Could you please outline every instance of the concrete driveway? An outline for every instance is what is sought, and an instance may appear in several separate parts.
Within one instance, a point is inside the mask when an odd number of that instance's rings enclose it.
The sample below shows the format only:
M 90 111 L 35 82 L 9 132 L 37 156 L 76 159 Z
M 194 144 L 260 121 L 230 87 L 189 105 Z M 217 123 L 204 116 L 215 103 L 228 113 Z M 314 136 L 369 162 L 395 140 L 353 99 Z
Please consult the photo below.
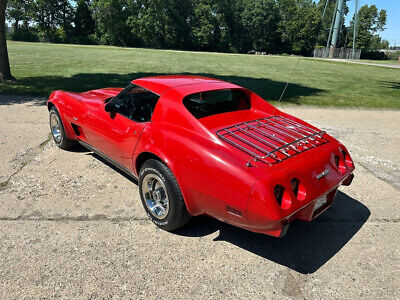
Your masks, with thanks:
M 141 206 L 137 185 L 98 157 L 80 148 L 73 152 L 60 151 L 49 138 L 48 115 L 43 99 L 0 96 L 0 290 L 0 298 L 43 298 L 47 297 L 80 298 L 248 298 L 252 299 L 281 298 L 400 298 L 400 112 L 364 110 L 284 107 L 285 111 L 311 122 L 335 136 L 347 146 L 356 163 L 355 179 L 351 187 L 342 187 L 332 208 L 311 223 L 295 222 L 284 239 L 278 239 L 245 231 L 205 217 L 196 218 L 185 228 L 175 233 L 164 232 L 148 221 Z

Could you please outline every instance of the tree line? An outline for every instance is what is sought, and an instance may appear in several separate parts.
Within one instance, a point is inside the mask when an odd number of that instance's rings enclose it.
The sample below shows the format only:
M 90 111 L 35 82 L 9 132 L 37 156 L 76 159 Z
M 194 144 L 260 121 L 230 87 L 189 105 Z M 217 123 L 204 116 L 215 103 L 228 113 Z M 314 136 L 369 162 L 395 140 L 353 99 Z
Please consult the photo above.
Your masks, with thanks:
M 246 53 L 253 50 L 269 53 L 288 53 L 309 55 L 316 46 L 325 46 L 328 36 L 332 15 L 335 8 L 335 1 L 329 1 L 324 19 L 322 17 L 326 0 L 315 2 L 311 0 L 90 0 L 69 1 L 65 0 L 8 0 L 6 15 L 13 27 L 10 37 L 15 40 L 56 42 L 61 43 L 99 44 L 134 47 Z M 359 11 L 358 18 L 359 22 L 356 48 L 371 50 L 389 46 L 383 41 L 377 33 L 383 30 L 386 22 L 386 11 L 380 11 L 373 5 L 364 5 Z M 348 28 L 342 23 L 338 47 L 352 47 L 353 21 Z M 346 6 L 345 15 L 349 11 Z

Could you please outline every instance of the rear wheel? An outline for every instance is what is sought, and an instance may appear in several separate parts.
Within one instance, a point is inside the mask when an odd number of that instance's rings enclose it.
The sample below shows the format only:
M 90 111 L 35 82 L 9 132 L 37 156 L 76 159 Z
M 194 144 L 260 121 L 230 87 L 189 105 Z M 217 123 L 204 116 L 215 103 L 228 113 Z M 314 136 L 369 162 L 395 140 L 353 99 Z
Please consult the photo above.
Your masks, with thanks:
M 76 146 L 76 141 L 68 139 L 66 135 L 65 131 L 61 118 L 57 109 L 53 106 L 50 110 L 49 116 L 50 128 L 53 139 L 56 145 L 60 148 L 65 150 L 70 149 Z
M 139 182 L 138 182 L 142 203 L 147 214 L 153 223 L 164 230 L 171 231 L 178 229 L 187 223 L 191 217 L 187 209 L 181 192 L 178 184 L 170 169 L 164 164 L 158 160 L 150 159 L 145 162 L 141 168 L 139 174 Z

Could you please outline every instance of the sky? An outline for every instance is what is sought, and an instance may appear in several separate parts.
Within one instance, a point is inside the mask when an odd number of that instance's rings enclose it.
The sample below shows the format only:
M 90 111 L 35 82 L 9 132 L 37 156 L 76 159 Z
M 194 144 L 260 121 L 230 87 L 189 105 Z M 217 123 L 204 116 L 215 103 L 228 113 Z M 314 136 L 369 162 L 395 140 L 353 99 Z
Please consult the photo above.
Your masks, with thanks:
M 391 46 L 400 46 L 400 0 L 358 0 L 358 8 L 366 4 L 369 5 L 375 5 L 379 10 L 384 8 L 387 12 L 386 30 L 382 32 L 378 32 L 383 39 L 388 40 Z M 351 0 L 347 2 L 349 8 L 349 12 L 346 19 L 346 24 L 350 24 L 349 23 L 353 16 L 355 7 L 355 0 Z

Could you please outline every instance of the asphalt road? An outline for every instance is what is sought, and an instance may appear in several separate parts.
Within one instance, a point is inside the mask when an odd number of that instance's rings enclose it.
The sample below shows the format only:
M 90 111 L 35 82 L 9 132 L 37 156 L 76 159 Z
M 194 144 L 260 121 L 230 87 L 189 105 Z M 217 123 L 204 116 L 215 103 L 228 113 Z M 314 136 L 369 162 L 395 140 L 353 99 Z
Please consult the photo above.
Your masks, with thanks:
M 49 138 L 48 117 L 43 101 L 29 98 L 0 96 L 0 298 L 109 298 L 234 298 L 267 299 L 274 298 L 389 298 L 400 298 L 400 111 L 385 111 L 286 107 L 284 110 L 309 121 L 340 139 L 348 148 L 356 163 L 355 179 L 351 187 L 341 187 L 334 206 L 311 223 L 295 222 L 284 239 L 278 239 L 245 231 L 205 217 L 195 218 L 188 226 L 176 233 L 163 232 L 148 221 L 141 206 L 136 183 L 80 147 L 74 152 L 60 151 Z

